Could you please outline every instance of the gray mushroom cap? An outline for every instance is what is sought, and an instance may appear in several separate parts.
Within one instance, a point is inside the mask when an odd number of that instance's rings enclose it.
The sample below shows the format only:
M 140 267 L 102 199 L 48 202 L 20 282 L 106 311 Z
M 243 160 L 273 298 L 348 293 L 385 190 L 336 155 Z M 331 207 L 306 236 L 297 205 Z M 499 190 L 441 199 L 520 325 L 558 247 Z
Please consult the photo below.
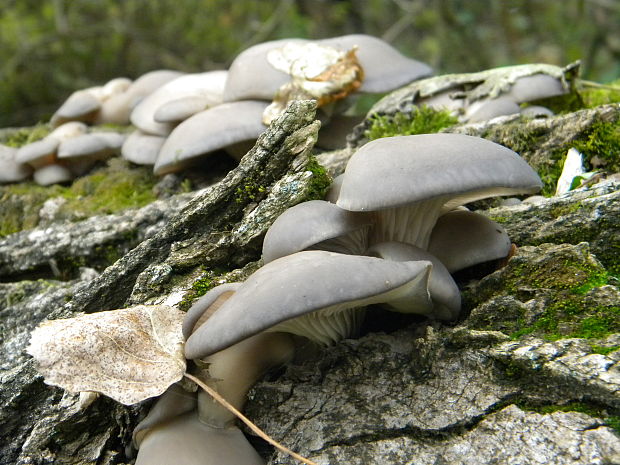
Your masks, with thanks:
M 97 97 L 97 93 L 93 89 L 86 89 L 73 92 L 54 114 L 50 120 L 51 125 L 55 127 L 69 121 L 77 121 L 92 122 L 101 106 L 101 101 Z
M 54 162 L 57 150 L 60 144 L 60 140 L 54 137 L 48 136 L 43 139 L 23 146 L 17 151 L 16 157 L 16 161 L 23 164 L 27 163 L 31 166 L 37 168 Z
M 206 312 L 214 313 L 221 305 L 227 299 L 241 286 L 241 283 L 225 283 L 210 290 L 197 300 L 188 311 L 183 321 L 182 329 L 185 339 L 189 338 L 197 325 L 203 317 L 210 317 L 210 315 L 205 315 Z M 218 308 L 212 308 L 214 305 Z
M 405 293 L 418 297 L 422 305 L 431 306 L 427 288 L 428 273 L 432 265 L 428 261 L 397 262 L 370 257 L 345 255 L 323 251 L 305 251 L 284 257 L 269 263 L 251 275 L 235 293 L 201 326 L 186 341 L 185 354 L 188 359 L 200 358 L 221 350 L 256 333 L 267 330 L 278 331 L 278 325 L 313 312 L 336 313 L 349 308 L 397 299 Z
M 487 99 L 475 102 L 471 106 L 466 109 L 465 120 L 470 123 L 486 121 L 499 116 L 511 115 L 520 113 L 520 106 L 510 97 L 504 95 L 493 99 Z
M 141 165 L 154 165 L 161 148 L 167 138 L 154 135 L 146 134 L 139 130 L 135 130 L 124 140 L 121 150 L 122 157 L 133 163 Z
M 200 96 L 191 96 L 174 99 L 158 107 L 153 116 L 154 120 L 159 123 L 169 123 L 176 124 L 204 110 L 213 105 L 208 97 Z
M 44 186 L 72 181 L 74 179 L 74 175 L 68 167 L 55 163 L 44 166 L 35 169 L 33 176 L 34 181 L 38 184 Z
M 568 88 L 564 84 L 561 79 L 545 74 L 533 74 L 535 75 L 526 76 L 518 78 L 512 86 L 507 95 L 512 98 L 518 103 L 522 103 L 540 99 L 562 95 L 568 92 Z
M 273 67 L 267 60 L 267 54 L 272 50 L 290 43 L 307 43 L 305 39 L 283 39 L 261 43 L 250 47 L 239 54 L 230 65 L 223 95 L 223 100 L 227 102 L 250 99 L 259 99 L 271 101 L 279 88 L 290 80 L 289 75 Z
M 154 174 L 161 175 L 182 169 L 196 158 L 211 152 L 246 141 L 255 141 L 266 128 L 262 123 L 262 114 L 268 103 L 259 101 L 240 101 L 220 105 L 210 108 L 191 117 L 183 122 L 173 130 L 162 147 L 154 168 Z
M 425 260 L 433 264 L 429 280 L 429 292 L 434 303 L 434 307 L 431 314 L 437 319 L 450 320 L 458 316 L 461 306 L 461 299 L 460 292 L 450 273 L 438 258 L 432 254 L 413 245 L 400 242 L 386 242 L 372 245 L 366 252 L 370 255 L 389 260 L 406 261 Z M 401 311 L 405 311 L 410 307 L 410 302 L 406 300 L 402 301 L 397 300 L 385 304 Z
M 155 113 L 159 107 L 177 98 L 194 95 L 208 98 L 208 105 L 212 106 L 221 103 L 223 90 L 227 75 L 227 71 L 211 71 L 209 72 L 183 75 L 167 82 L 146 96 L 135 106 L 130 117 L 132 124 L 144 132 L 156 135 L 167 136 L 171 131 L 174 125 L 159 122 L 154 119 Z
M 425 134 L 378 139 L 367 144 L 351 156 L 345 170 L 337 205 L 350 211 L 373 211 L 376 219 L 370 234 L 370 243 L 391 241 L 406 242 L 426 250 L 432 228 L 441 213 L 469 202 L 492 196 L 534 192 L 540 189 L 542 182 L 532 168 L 512 150 L 484 139 L 460 134 Z
M 183 415 L 176 417 L 164 425 L 155 428 L 146 435 L 140 446 L 135 465 L 168 465 L 172 464 L 195 465 L 264 465 L 264 461 L 253 448 L 239 429 L 235 427 L 227 428 L 214 428 L 203 423 L 199 420 L 196 412 L 190 412 Z
M 378 139 L 363 146 L 350 159 L 345 170 L 337 206 L 352 211 L 373 211 L 402 206 L 415 202 L 436 198 L 445 198 L 449 208 L 491 196 L 537 192 L 542 184 L 537 174 L 521 157 L 511 150 L 498 144 L 481 138 L 458 134 L 424 134 L 409 136 L 400 136 Z
M 19 162 L 16 158 L 18 151 L 16 148 L 11 147 L 0 144 L 0 183 L 7 183 L 23 181 L 29 177 L 32 173 L 32 168 L 28 165 Z
M 427 65 L 404 56 L 389 44 L 382 40 L 372 36 L 359 34 L 338 37 L 314 41 L 314 43 L 335 48 L 341 51 L 347 51 L 356 46 L 358 47 L 356 54 L 364 72 L 364 79 L 359 91 L 372 93 L 389 91 L 415 80 L 432 74 L 432 69 Z M 310 41 L 299 39 L 284 39 L 259 44 L 249 48 L 237 56 L 231 65 L 223 99 L 229 101 L 245 99 L 257 99 L 272 100 L 276 92 L 281 86 L 290 81 L 290 76 L 270 65 L 266 57 L 270 51 L 283 46 L 288 43 L 306 43 Z
M 548 108 L 543 106 L 537 105 L 530 105 L 521 109 L 521 115 L 532 118 L 544 118 L 553 116 L 554 112 Z
M 64 141 L 59 145 L 57 155 L 59 159 L 65 159 L 83 157 L 87 157 L 95 159 L 108 157 L 114 153 L 119 151 L 125 139 L 123 134 L 112 132 L 101 132 L 85 134 Z
M 263 243 L 262 256 L 265 264 L 281 257 L 310 248 L 350 254 L 362 254 L 366 247 L 364 229 L 371 224 L 370 216 L 344 210 L 331 203 L 320 200 L 313 200 L 296 205 L 288 209 L 277 218 L 267 232 Z
M 364 79 L 360 88 L 360 92 L 377 93 L 390 91 L 416 80 L 431 75 L 433 71 L 431 67 L 423 63 L 405 56 L 385 41 L 373 36 L 361 34 L 353 34 L 318 41 L 319 44 L 333 47 L 342 51 L 349 50 L 354 47 L 358 47 L 356 54 L 364 72 Z
M 477 264 L 506 257 L 511 249 L 511 240 L 503 227 L 486 217 L 477 213 L 463 210 L 454 210 L 439 217 L 432 231 L 429 242 L 428 251 L 439 259 L 451 273 Z

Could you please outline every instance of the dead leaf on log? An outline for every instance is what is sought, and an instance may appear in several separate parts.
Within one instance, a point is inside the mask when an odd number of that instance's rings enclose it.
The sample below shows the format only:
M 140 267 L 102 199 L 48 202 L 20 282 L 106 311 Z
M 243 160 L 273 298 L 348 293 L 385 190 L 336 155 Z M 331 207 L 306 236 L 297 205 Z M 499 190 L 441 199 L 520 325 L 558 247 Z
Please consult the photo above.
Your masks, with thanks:
M 186 367 L 183 351 L 182 320 L 186 313 L 165 305 L 141 306 L 96 313 L 73 318 L 48 321 L 41 324 L 33 331 L 27 352 L 36 359 L 47 384 L 58 386 L 70 391 L 93 391 L 102 393 L 126 405 L 132 404 L 163 393 L 169 386 L 182 378 Z

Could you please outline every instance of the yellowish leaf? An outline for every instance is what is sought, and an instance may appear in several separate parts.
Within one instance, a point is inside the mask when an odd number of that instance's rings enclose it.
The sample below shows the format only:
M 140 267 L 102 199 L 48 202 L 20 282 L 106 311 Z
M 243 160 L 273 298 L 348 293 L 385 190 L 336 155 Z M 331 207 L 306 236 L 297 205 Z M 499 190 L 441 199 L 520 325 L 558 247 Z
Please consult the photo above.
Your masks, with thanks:
M 27 352 L 35 358 L 47 384 L 55 385 L 74 392 L 89 391 L 99 392 L 127 405 L 161 394 L 172 384 L 180 380 L 185 372 L 186 364 L 183 352 L 183 338 L 181 328 L 184 313 L 172 307 L 161 305 L 146 306 L 142 305 L 124 309 L 108 311 L 85 315 L 74 318 L 48 321 L 41 324 L 33 331 Z

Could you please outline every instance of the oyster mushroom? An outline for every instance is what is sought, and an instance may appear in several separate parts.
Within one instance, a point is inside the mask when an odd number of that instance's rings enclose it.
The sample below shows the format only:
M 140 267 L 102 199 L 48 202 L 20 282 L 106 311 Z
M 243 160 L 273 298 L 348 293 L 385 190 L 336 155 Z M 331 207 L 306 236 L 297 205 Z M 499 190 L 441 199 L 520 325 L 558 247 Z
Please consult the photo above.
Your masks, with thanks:
M 97 161 L 105 159 L 109 157 L 115 153 L 119 152 L 126 136 L 113 132 L 100 132 L 85 134 L 64 141 L 59 145 L 57 155 L 58 160 L 64 162 L 71 171 L 76 175 L 81 175 L 88 171 Z
M 460 292 L 450 273 L 439 259 L 430 253 L 410 244 L 395 242 L 383 242 L 372 246 L 367 250 L 368 255 L 395 261 L 409 261 L 424 260 L 433 264 L 429 279 L 428 290 L 433 301 L 432 316 L 442 320 L 450 320 L 458 316 L 461 306 Z M 397 310 L 407 312 L 412 303 L 406 299 L 391 301 L 384 304 Z
M 360 325 L 361 315 L 357 307 L 408 298 L 414 304 L 406 311 L 427 314 L 433 307 L 428 291 L 428 280 L 432 265 L 429 261 L 397 262 L 371 257 L 346 255 L 324 251 L 302 251 L 270 262 L 251 275 L 221 307 L 186 339 L 185 354 L 188 359 L 202 358 L 219 351 L 262 331 L 284 331 L 303 336 L 321 344 L 329 344 L 353 334 Z
M 73 180 L 75 176 L 74 175 L 69 168 L 61 164 L 53 163 L 35 169 L 33 176 L 34 181 L 38 184 L 44 186 L 61 183 L 69 182 Z
M 431 233 L 428 248 L 428 252 L 437 257 L 451 273 L 478 264 L 507 257 L 511 248 L 511 242 L 505 229 L 498 224 L 484 216 L 476 213 L 464 210 L 454 210 L 439 217 Z
M 41 167 L 53 163 L 57 160 L 57 151 L 60 144 L 65 141 L 84 134 L 89 130 L 83 122 L 66 122 L 59 126 L 44 138 L 38 141 L 26 145 L 20 148 L 16 156 L 19 163 L 26 163 L 35 168 Z
M 336 205 L 346 210 L 362 212 L 374 212 L 375 222 L 370 234 L 370 244 L 393 241 L 409 243 L 423 249 L 427 248 L 431 232 L 439 215 L 466 203 L 492 196 L 537 192 L 542 185 L 538 176 L 531 167 L 512 150 L 484 139 L 458 134 L 426 134 L 410 136 L 400 136 L 380 139 L 370 142 L 355 152 L 347 164 Z
M 278 258 L 308 249 L 321 250 L 359 255 L 363 254 L 367 247 L 367 230 L 371 223 L 370 216 L 341 209 L 332 203 L 320 200 L 313 200 L 296 205 L 288 209 L 277 218 L 267 232 L 263 244 L 262 255 L 264 263 L 268 263 Z
M 11 147 L 0 144 L 0 184 L 6 183 L 19 182 L 24 180 L 31 176 L 32 172 L 32 168 L 27 164 L 18 162 L 16 159 L 16 155 L 18 151 L 16 148 Z
M 140 442 L 136 465 L 168 465 L 172 464 L 195 465 L 264 465 L 264 461 L 249 443 L 238 427 L 220 428 L 213 427 L 201 422 L 196 411 L 193 411 L 174 417 L 168 421 L 154 427 L 145 433 L 143 438 Z
M 145 133 L 162 136 L 166 136 L 173 130 L 173 125 L 169 123 L 163 123 L 155 120 L 155 113 L 162 105 L 183 97 L 200 97 L 207 102 L 203 109 L 221 103 L 224 86 L 227 75 L 227 71 L 210 71 L 210 72 L 182 75 L 162 85 L 139 102 L 132 111 L 130 118 L 132 124 Z
M 155 165 L 157 157 L 166 139 L 165 137 L 147 134 L 137 129 L 128 136 L 123 143 L 121 150 L 122 157 L 133 163 L 141 165 Z
M 248 148 L 266 128 L 261 122 L 262 114 L 268 103 L 257 101 L 239 101 L 220 105 L 210 108 L 191 117 L 183 122 L 172 131 L 161 148 L 154 167 L 154 174 L 161 175 L 180 170 L 204 155 L 220 149 L 226 149 L 230 150 L 241 144 Z M 233 152 L 239 158 L 246 152 L 241 149 L 241 154 Z
M 425 64 L 406 57 L 383 40 L 367 35 L 355 34 L 321 40 L 311 41 L 316 44 L 334 48 L 340 51 L 347 51 L 357 46 L 357 57 L 364 71 L 364 80 L 359 90 L 363 92 L 377 93 L 392 90 L 416 79 L 430 75 L 433 70 Z M 285 39 L 262 43 L 249 48 L 237 56 L 231 65 L 224 93 L 224 101 L 230 101 L 248 99 L 272 100 L 277 90 L 289 81 L 290 76 L 270 65 L 267 56 L 272 51 L 290 44 L 302 45 L 310 42 L 302 39 Z

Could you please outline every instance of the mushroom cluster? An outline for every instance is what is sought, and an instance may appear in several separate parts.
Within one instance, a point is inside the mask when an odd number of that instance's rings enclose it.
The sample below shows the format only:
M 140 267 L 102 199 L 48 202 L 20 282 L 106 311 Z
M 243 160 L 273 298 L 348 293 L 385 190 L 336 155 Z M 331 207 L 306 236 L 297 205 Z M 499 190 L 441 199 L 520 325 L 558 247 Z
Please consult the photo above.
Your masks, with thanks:
M 379 139 L 363 146 L 351 157 L 342 178 L 329 195 L 330 201 L 316 200 L 302 203 L 284 212 L 268 230 L 263 245 L 263 266 L 241 283 L 227 283 L 211 289 L 190 308 L 183 323 L 186 358 L 193 361 L 194 371 L 238 408 L 242 407 L 249 389 L 265 371 L 290 359 L 295 349 L 293 334 L 326 346 L 356 334 L 364 318 L 364 307 L 376 304 L 390 311 L 411 313 L 448 321 L 456 318 L 460 310 L 460 293 L 451 273 L 476 264 L 506 257 L 512 245 L 503 227 L 463 207 L 467 203 L 487 197 L 533 193 L 542 187 L 538 175 L 514 152 L 489 140 L 459 134 L 430 134 Z M 230 414 L 205 397 L 195 396 L 187 402 L 188 394 L 176 388 L 161 399 L 133 435 L 139 448 L 138 463 L 166 463 L 157 459 L 162 450 L 201 448 L 202 458 L 190 457 L 186 463 L 222 463 L 253 464 L 262 462 L 242 440 Z M 176 440 L 179 428 L 193 431 Z M 225 436 L 218 447 L 205 445 Z
M 191 74 L 168 70 L 151 71 L 134 81 L 124 78 L 116 78 L 104 85 L 74 92 L 53 115 L 50 124 L 58 129 L 46 139 L 27 146 L 19 157 L 4 148 L 2 158 L 13 167 L 10 176 L 5 176 L 0 182 L 17 182 L 26 178 L 34 168 L 36 181 L 46 185 L 70 180 L 86 170 L 85 160 L 100 157 L 100 153 L 119 153 L 132 163 L 153 166 L 154 173 L 158 175 L 179 171 L 202 160 L 205 156 L 221 149 L 238 160 L 246 153 L 266 127 L 293 99 L 315 99 L 321 109 L 322 128 L 318 144 L 326 148 L 345 145 L 347 132 L 364 117 L 345 113 L 354 103 L 354 94 L 387 92 L 420 78 L 430 75 L 432 70 L 425 64 L 404 56 L 386 42 L 368 35 L 348 35 L 324 40 L 286 39 L 262 43 L 248 48 L 235 58 L 228 71 L 222 70 Z M 85 133 L 85 124 L 132 124 L 136 130 L 121 141 L 101 149 L 97 155 L 72 150 L 71 155 L 63 156 L 56 152 L 64 138 L 75 137 L 62 128 L 71 123 Z M 79 157 L 79 170 L 75 162 L 68 157 Z

